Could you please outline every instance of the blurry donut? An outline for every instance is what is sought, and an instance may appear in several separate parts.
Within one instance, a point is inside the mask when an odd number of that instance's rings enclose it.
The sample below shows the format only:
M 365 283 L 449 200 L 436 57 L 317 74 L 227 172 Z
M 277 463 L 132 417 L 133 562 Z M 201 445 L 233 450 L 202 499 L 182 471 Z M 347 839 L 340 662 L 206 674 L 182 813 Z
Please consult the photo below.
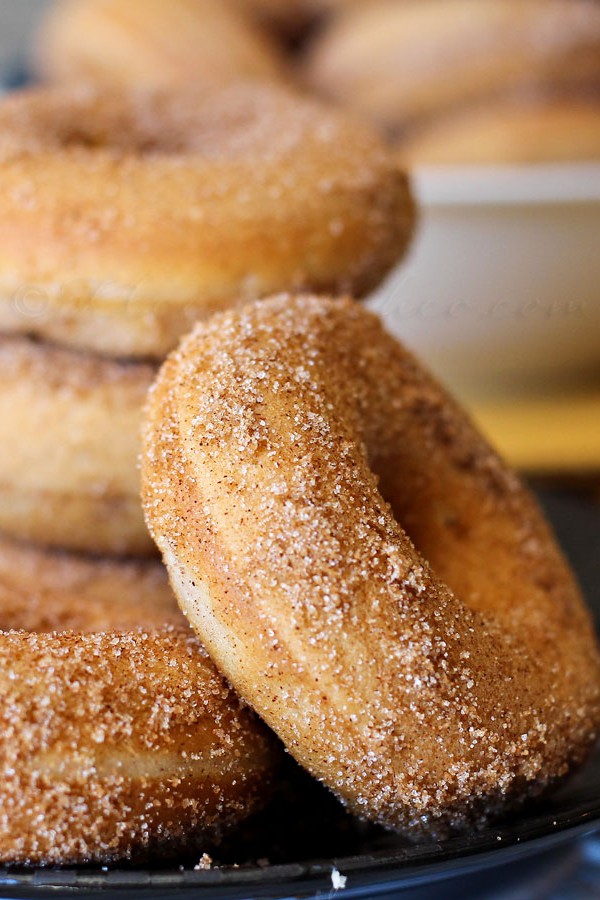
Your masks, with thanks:
M 316 39 L 307 55 L 306 69 L 310 83 L 324 95 L 357 110 L 383 127 L 392 138 L 401 142 L 405 130 L 440 115 L 446 116 L 470 103 L 493 103 L 497 95 L 534 85 L 588 90 L 590 84 L 600 85 L 600 6 L 593 0 L 415 0 L 378 0 L 369 4 L 353 4 L 336 16 Z
M 503 98 L 484 104 L 473 105 L 447 116 L 437 116 L 414 130 L 408 130 L 398 145 L 399 157 L 403 165 L 428 164 L 546 163 L 576 161 L 592 161 L 600 159 L 600 101 L 583 96 L 576 97 Z
M 61 0 L 51 7 L 37 35 L 34 63 L 37 72 L 44 80 L 74 84 L 87 82 L 111 88 L 130 87 L 153 88 L 207 84 L 216 87 L 244 77 L 278 78 L 283 76 L 283 61 L 274 45 L 260 29 L 221 0 L 132 0 Z

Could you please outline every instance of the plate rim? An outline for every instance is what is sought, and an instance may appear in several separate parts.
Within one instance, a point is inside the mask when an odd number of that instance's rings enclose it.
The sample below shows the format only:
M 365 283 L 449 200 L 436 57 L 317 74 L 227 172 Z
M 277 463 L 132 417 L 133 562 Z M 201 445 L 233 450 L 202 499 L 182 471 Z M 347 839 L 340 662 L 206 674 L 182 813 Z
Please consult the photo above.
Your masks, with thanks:
M 600 799 L 596 798 L 560 812 L 550 822 L 548 812 L 535 816 L 525 822 L 521 819 L 472 835 L 457 836 L 446 841 L 422 843 L 393 850 L 375 850 L 370 853 L 328 857 L 268 866 L 218 866 L 204 870 L 182 867 L 174 867 L 153 871 L 147 868 L 75 867 L 4 867 L 0 868 L 0 889 L 38 889 L 67 888 L 77 891 L 135 888 L 169 888 L 175 890 L 202 888 L 266 887 L 286 883 L 330 881 L 333 868 L 345 875 L 363 876 L 363 883 L 376 884 L 392 872 L 401 883 L 409 886 L 411 879 L 419 880 L 427 874 L 432 881 L 473 868 L 484 859 L 506 861 L 506 857 L 532 855 L 545 849 L 597 831 L 600 827 Z M 432 847 L 437 847 L 436 856 L 431 857 Z

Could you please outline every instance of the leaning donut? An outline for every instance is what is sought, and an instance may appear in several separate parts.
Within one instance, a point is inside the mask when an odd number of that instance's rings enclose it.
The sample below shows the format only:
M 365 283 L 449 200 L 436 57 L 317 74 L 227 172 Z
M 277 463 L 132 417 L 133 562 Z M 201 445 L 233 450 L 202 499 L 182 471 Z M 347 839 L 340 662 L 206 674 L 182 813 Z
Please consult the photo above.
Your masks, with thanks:
M 361 294 L 374 287 L 405 250 L 415 216 L 407 184 L 391 154 L 366 126 L 283 89 L 268 85 L 242 84 L 216 91 L 112 96 L 62 90 L 36 90 L 3 100 L 0 109 L 0 331 L 24 333 L 118 357 L 162 357 L 194 322 L 217 309 L 290 286 L 317 289 L 349 288 Z
M 156 552 L 144 523 L 139 496 L 139 477 L 137 465 L 142 404 L 155 373 L 154 367 L 145 363 L 110 360 L 22 338 L 0 336 L 0 531 L 12 536 L 50 546 L 98 554 L 147 555 Z
M 0 546 L 0 624 L 12 630 L 0 631 L 0 863 L 67 864 L 149 858 L 205 848 L 261 804 L 275 758 L 268 736 L 223 681 L 181 619 L 177 620 L 165 575 L 158 564 L 102 562 L 46 553 L 1 541 Z
M 599 724 L 600 661 L 591 623 L 571 574 L 531 496 L 478 435 L 463 413 L 370 313 L 351 301 L 285 296 L 216 317 L 196 329 L 163 368 L 149 401 L 143 462 L 143 490 L 147 519 L 166 562 L 179 602 L 220 669 L 282 739 L 291 753 L 359 814 L 409 833 L 439 836 L 477 826 L 557 782 L 586 756 Z

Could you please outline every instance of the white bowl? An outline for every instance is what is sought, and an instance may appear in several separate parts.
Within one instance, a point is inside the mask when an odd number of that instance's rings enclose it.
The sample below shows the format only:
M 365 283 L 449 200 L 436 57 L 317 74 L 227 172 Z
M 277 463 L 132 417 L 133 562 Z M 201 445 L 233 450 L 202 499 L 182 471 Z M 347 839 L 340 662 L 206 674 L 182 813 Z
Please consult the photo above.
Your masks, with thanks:
M 463 166 L 424 168 L 414 172 L 414 187 L 421 210 L 420 228 L 409 260 L 395 271 L 370 302 L 384 316 L 389 328 L 413 348 L 444 380 L 465 396 L 495 392 L 551 380 L 564 380 L 600 368 L 600 164 L 565 164 L 506 167 Z

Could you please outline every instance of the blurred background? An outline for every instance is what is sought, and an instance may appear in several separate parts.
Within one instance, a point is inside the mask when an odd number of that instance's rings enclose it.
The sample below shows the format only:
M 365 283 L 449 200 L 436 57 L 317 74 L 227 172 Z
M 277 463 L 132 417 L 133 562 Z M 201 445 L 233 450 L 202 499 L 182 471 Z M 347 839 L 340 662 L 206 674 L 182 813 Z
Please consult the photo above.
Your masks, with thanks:
M 39 18 L 44 11 L 50 4 L 51 0 L 3 0 L 0 4 L 0 65 L 5 71 L 7 67 L 22 63 L 23 48 L 29 45 L 31 36 Z

